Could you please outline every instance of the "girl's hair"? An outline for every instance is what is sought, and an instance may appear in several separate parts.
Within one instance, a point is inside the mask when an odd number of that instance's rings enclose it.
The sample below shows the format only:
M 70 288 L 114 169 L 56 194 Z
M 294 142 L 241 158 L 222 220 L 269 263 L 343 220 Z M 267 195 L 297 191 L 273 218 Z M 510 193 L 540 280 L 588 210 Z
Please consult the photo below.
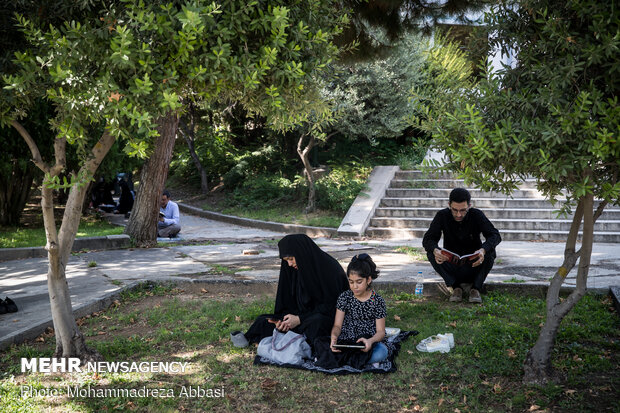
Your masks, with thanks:
M 368 254 L 364 253 L 363 254 L 359 254 L 353 257 L 347 268 L 347 277 L 352 272 L 357 273 L 360 277 L 365 278 L 371 277 L 373 280 L 377 278 L 380 272 L 376 269 L 376 265 Z

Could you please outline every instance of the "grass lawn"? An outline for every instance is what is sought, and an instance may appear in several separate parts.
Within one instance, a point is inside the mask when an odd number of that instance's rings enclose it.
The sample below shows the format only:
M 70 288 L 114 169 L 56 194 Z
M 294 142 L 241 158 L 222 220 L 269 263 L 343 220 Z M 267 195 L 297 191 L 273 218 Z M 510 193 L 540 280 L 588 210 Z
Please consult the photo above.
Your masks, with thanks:
M 544 299 L 493 292 L 485 296 L 483 305 L 453 304 L 442 298 L 413 299 L 409 294 L 383 294 L 388 304 L 388 326 L 419 330 L 421 335 L 406 340 L 397 359 L 398 372 L 385 375 L 370 374 L 341 376 L 330 376 L 313 372 L 254 365 L 255 348 L 237 349 L 230 344 L 229 331 L 245 330 L 256 316 L 273 308 L 273 297 L 210 292 L 200 286 L 178 288 L 157 286 L 127 293 L 115 307 L 77 321 L 90 344 L 100 351 L 107 361 L 186 361 L 190 369 L 183 374 L 147 373 L 70 373 L 49 375 L 20 373 L 20 357 L 50 357 L 55 347 L 52 334 L 43 335 L 32 343 L 12 347 L 0 357 L 0 411 L 40 412 L 159 411 L 307 412 L 339 411 L 350 412 L 370 411 L 477 412 L 584 412 L 620 411 L 617 390 L 620 386 L 620 331 L 617 314 L 610 310 L 611 303 L 608 297 L 586 296 L 561 325 L 553 358 L 555 366 L 567 376 L 564 384 L 542 387 L 526 386 L 521 383 L 523 359 L 537 337 L 544 307 Z M 113 389 L 171 388 L 177 396 L 168 398 L 129 398 L 66 397 L 66 387 Z M 453 332 L 457 346 L 448 354 L 418 352 L 414 345 L 423 338 L 440 332 Z M 224 397 L 179 397 L 183 386 L 223 390 Z M 35 389 L 60 389 L 57 396 L 20 397 L 21 386 L 31 386 Z
M 267 207 L 259 209 L 252 209 L 240 207 L 235 207 L 213 208 L 212 205 L 204 205 L 203 209 L 209 210 L 210 209 L 225 214 L 254 219 L 283 223 L 312 226 L 338 228 L 344 216 L 332 211 L 319 211 L 306 214 L 302 206 L 289 205 L 277 207 Z
M 45 246 L 46 242 L 45 230 L 41 227 L 37 228 L 13 228 L 0 227 L 0 248 L 36 247 Z M 113 225 L 104 220 L 98 219 L 92 216 L 83 216 L 77 233 L 77 237 L 87 237 L 114 235 L 123 234 L 124 228 L 119 226 Z

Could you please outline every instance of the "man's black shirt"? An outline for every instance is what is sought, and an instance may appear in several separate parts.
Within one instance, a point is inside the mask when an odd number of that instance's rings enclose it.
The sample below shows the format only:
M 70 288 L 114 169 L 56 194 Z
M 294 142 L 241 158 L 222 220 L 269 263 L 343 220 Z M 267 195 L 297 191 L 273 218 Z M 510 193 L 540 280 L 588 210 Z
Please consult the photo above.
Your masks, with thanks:
M 457 222 L 454 218 L 449 208 L 445 208 L 436 214 L 428 230 L 423 237 L 423 246 L 427 252 L 432 253 L 437 247 L 443 231 L 443 248 L 451 251 L 459 255 L 463 255 L 470 254 L 483 247 L 487 255 L 491 254 L 495 257 L 495 247 L 502 241 L 499 232 L 488 219 L 483 212 L 475 208 L 470 208 L 464 218 L 461 222 Z M 485 242 L 481 243 L 481 233 L 485 238 Z

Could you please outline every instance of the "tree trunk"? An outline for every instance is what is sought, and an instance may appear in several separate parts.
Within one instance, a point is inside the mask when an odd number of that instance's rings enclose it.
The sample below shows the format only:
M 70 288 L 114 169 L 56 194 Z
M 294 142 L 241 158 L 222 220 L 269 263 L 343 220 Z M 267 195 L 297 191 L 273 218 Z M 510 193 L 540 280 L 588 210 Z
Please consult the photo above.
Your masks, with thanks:
M 82 206 L 87 190 L 87 184 L 114 143 L 115 138 L 106 131 L 92 149 L 90 156 L 85 162 L 78 174 L 73 176 L 77 184 L 71 187 L 59 233 L 57 230 L 54 215 L 53 190 L 50 186 L 50 179 L 60 175 L 66 164 L 66 139 L 55 139 L 54 148 L 56 161 L 55 165 L 50 167 L 42 159 L 36 143 L 19 123 L 15 121 L 11 123 L 22 136 L 28 145 L 33 155 L 33 161 L 46 175 L 42 187 L 42 212 L 47 241 L 46 246 L 48 253 L 48 272 L 47 277 L 52 316 L 56 339 L 56 350 L 53 357 L 77 357 L 84 361 L 95 361 L 103 359 L 99 353 L 87 347 L 83 336 L 79 330 L 73 314 L 69 290 L 65 272 L 74 240 L 78 229 L 82 212 Z
M 21 169 L 18 159 L 14 159 L 10 175 L 0 177 L 0 226 L 18 226 L 21 216 L 30 193 L 34 178 L 34 174 L 31 165 Z
M 151 247 L 156 245 L 158 214 L 161 196 L 168 173 L 170 163 L 172 156 L 179 120 L 176 112 L 171 112 L 158 119 L 158 129 L 159 134 L 154 145 L 152 154 L 143 166 L 140 177 L 140 182 L 135 203 L 125 232 L 132 237 L 138 247 Z
M 551 365 L 551 355 L 559 326 L 563 319 L 585 294 L 587 286 L 587 279 L 592 251 L 594 223 L 602 211 L 601 207 L 593 214 L 593 194 L 588 194 L 580 198 L 566 244 L 564 262 L 551 281 L 547 295 L 547 316 L 536 343 L 529 351 L 524 362 L 524 382 L 532 384 L 544 384 L 557 381 L 559 378 Z M 579 259 L 576 288 L 565 300 L 560 301 L 559 295 L 561 286 L 566 276 L 575 265 Z M 583 217 L 582 245 L 579 251 L 575 253 L 575 247 L 578 231 Z
M 207 174 L 205 169 L 200 161 L 200 159 L 195 150 L 195 119 L 196 115 L 194 109 L 190 109 L 189 116 L 190 121 L 189 125 L 185 123 L 182 118 L 180 121 L 181 128 L 179 130 L 187 143 L 189 151 L 195 165 L 201 176 L 201 191 L 204 195 L 209 192 Z
M 305 169 L 305 174 L 308 186 L 309 193 L 307 206 L 305 210 L 306 213 L 314 212 L 316 209 L 316 191 L 314 175 L 312 167 L 309 158 L 310 151 L 316 145 L 314 136 L 310 136 L 308 143 L 304 149 L 303 142 L 307 134 L 302 134 L 298 141 L 297 150 Z

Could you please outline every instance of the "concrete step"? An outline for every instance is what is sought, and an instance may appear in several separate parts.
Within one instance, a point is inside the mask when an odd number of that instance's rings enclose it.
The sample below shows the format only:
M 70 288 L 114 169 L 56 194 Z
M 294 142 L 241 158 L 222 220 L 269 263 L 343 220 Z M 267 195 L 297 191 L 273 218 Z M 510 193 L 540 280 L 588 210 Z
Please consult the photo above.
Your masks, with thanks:
M 476 198 L 472 200 L 472 206 L 479 208 L 554 208 L 551 203 L 543 199 L 521 198 L 523 199 L 497 198 Z M 381 202 L 380 207 L 403 207 L 407 208 L 424 207 L 440 209 L 448 206 L 448 198 L 418 197 L 407 198 L 389 197 L 384 197 Z
M 413 189 L 388 188 L 386 191 L 386 197 L 395 198 L 443 198 L 447 205 L 447 201 L 452 190 L 448 188 L 436 189 L 417 188 Z M 502 199 L 519 198 L 544 199 L 541 193 L 534 189 L 522 189 L 513 191 L 511 196 L 496 192 L 485 192 L 479 189 L 469 189 L 473 200 L 480 198 L 493 198 Z
M 413 188 L 430 189 L 444 189 L 448 188 L 451 189 L 459 187 L 466 187 L 464 180 L 460 179 L 398 179 L 394 178 L 391 182 L 390 188 L 398 188 L 409 189 Z M 536 189 L 536 181 L 533 179 L 528 179 L 518 187 L 522 189 Z
M 542 219 L 538 220 L 524 219 L 495 219 L 491 221 L 499 231 L 506 230 L 533 231 L 569 231 L 571 226 L 571 220 L 555 219 Z M 372 218 L 370 222 L 370 226 L 375 227 L 403 228 L 429 228 L 432 218 L 419 218 Z M 620 221 L 605 221 L 600 219 L 595 223 L 594 230 L 598 232 L 620 232 Z
M 529 219 L 533 220 L 548 219 L 572 219 L 572 215 L 565 217 L 558 217 L 556 209 L 548 208 L 480 208 L 489 219 Z M 418 207 L 380 207 L 375 210 L 375 217 L 415 218 L 433 218 L 440 208 Z M 606 209 L 599 219 L 608 221 L 613 220 L 617 220 L 620 226 L 620 209 Z
M 565 242 L 568 235 L 568 231 L 528 231 L 502 230 L 500 231 L 503 241 L 550 241 Z M 369 227 L 366 231 L 367 236 L 379 238 L 402 238 L 407 239 L 422 238 L 428 228 L 410 228 L 406 229 L 377 227 Z M 606 232 L 604 233 L 594 232 L 594 242 L 599 243 L 620 243 L 620 232 Z
M 440 173 L 434 172 L 425 171 L 417 170 L 400 170 L 395 173 L 394 179 L 402 179 L 406 180 L 417 179 L 452 179 L 456 178 L 453 173 L 445 172 Z

